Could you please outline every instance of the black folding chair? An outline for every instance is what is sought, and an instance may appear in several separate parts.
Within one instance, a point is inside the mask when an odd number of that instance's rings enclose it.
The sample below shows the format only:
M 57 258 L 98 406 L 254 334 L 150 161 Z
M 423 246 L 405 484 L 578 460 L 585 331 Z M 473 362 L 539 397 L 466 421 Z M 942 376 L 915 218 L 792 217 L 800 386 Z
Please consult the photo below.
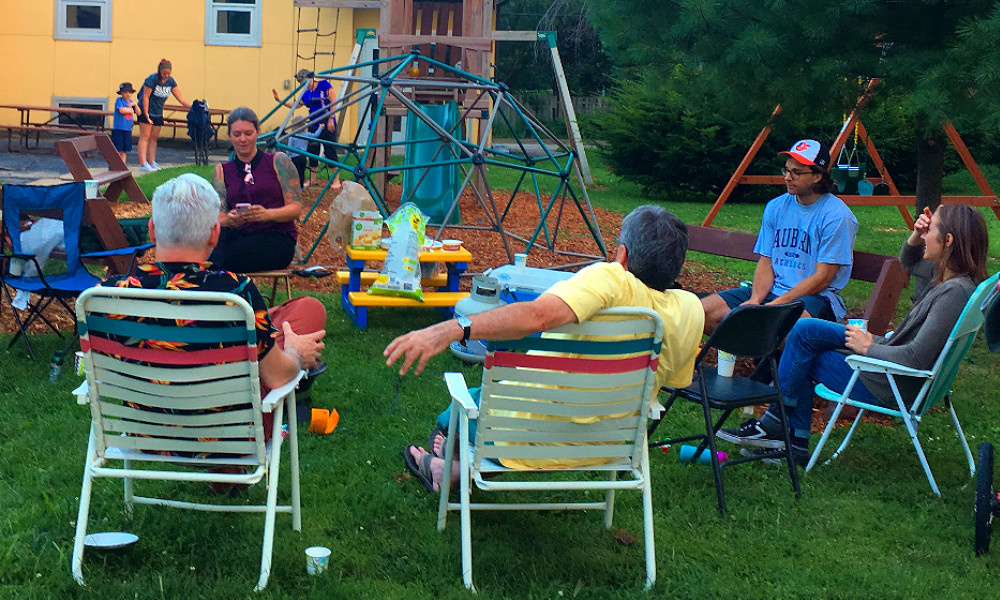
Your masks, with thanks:
M 804 302 L 797 301 L 781 305 L 746 305 L 735 308 L 722 320 L 705 343 L 695 361 L 696 373 L 692 384 L 685 388 L 661 388 L 670 394 L 660 418 L 650 424 L 646 435 L 651 438 L 654 431 L 678 397 L 700 404 L 704 411 L 705 433 L 650 442 L 650 448 L 696 440 L 700 441 L 694 457 L 695 463 L 702 452 L 710 452 L 717 491 L 720 514 L 727 511 L 722 476 L 723 468 L 746 462 L 774 458 L 785 458 L 796 497 L 800 496 L 797 468 L 793 459 L 784 403 L 777 374 L 777 350 L 787 334 L 804 311 Z M 714 436 L 733 411 L 746 406 L 769 404 L 776 403 L 779 410 L 785 444 L 783 449 L 762 449 L 750 456 L 719 462 Z M 719 376 L 715 367 L 703 363 L 705 356 L 713 349 L 769 362 L 775 377 L 774 387 L 735 374 L 731 377 Z M 721 416 L 713 422 L 712 410 L 722 411 Z

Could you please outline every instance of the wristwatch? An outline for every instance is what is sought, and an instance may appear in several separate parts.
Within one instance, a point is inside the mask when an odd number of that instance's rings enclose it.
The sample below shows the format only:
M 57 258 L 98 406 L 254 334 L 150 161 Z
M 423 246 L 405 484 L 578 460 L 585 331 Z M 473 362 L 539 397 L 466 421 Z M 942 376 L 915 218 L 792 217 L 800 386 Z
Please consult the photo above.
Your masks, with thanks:
M 462 347 L 466 347 L 466 343 L 469 339 L 471 334 L 471 320 L 468 316 L 460 315 L 455 317 L 457 322 L 463 329 L 463 334 L 461 339 L 459 342 Z

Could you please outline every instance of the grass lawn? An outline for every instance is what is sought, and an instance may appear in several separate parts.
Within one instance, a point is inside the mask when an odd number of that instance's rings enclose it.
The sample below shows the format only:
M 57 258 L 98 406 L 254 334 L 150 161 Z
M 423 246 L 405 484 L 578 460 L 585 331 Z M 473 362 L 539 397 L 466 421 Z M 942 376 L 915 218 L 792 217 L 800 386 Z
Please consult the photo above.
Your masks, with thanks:
M 401 455 L 406 443 L 424 444 L 435 414 L 446 405 L 442 372 L 460 370 L 473 382 L 481 372 L 444 354 L 434 358 L 422 376 L 399 379 L 381 358 L 381 351 L 396 334 L 435 322 L 436 312 L 418 309 L 372 310 L 368 330 L 355 330 L 340 308 L 337 296 L 320 296 L 329 310 L 325 356 L 332 368 L 313 387 L 313 406 L 339 409 L 340 427 L 329 437 L 301 433 L 303 532 L 291 532 L 289 515 L 278 515 L 271 582 L 262 594 L 252 594 L 259 566 L 262 516 L 198 513 L 139 506 L 132 522 L 124 517 L 120 484 L 105 480 L 95 484 L 90 531 L 132 531 L 141 539 L 134 547 L 118 552 L 87 552 L 84 568 L 89 588 L 79 588 L 69 575 L 73 536 L 90 415 L 69 393 L 80 381 L 67 368 L 56 384 L 47 383 L 47 360 L 30 361 L 22 345 L 0 352 L 0 397 L 8 424 L 0 434 L 0 598 L 473 598 L 461 584 L 458 516 L 452 515 L 444 532 L 435 529 L 437 500 L 406 474 Z M 481 598 L 984 598 L 1000 585 L 1000 550 L 980 558 L 972 554 L 974 479 L 970 478 L 946 413 L 939 412 L 927 418 L 920 435 L 944 497 L 933 496 L 902 427 L 861 426 L 840 464 L 819 467 L 802 478 L 803 498 L 795 500 L 784 468 L 752 464 L 725 473 L 730 514 L 719 517 L 710 469 L 680 464 L 674 452 L 652 455 L 658 580 L 653 592 L 645 594 L 640 501 L 637 493 L 619 493 L 614 528 L 607 531 L 598 513 L 478 513 L 473 516 L 474 577 Z M 961 369 L 953 395 L 972 448 L 984 441 L 1000 442 L 1000 410 L 993 385 L 1000 362 L 979 340 Z M 861 226 L 859 248 L 893 255 L 907 233 L 895 208 L 856 209 Z M 599 189 L 589 192 L 594 204 L 623 213 L 644 201 L 636 187 L 619 182 L 592 158 Z M 725 207 L 714 224 L 755 232 L 763 207 L 736 204 Z M 657 432 L 664 437 L 697 429 L 701 415 L 692 405 L 678 405 Z M 318 578 L 305 573 L 303 549 L 313 544 L 331 547 L 330 571 Z M 693 254 L 712 268 L 750 275 L 752 264 Z M 689 223 L 699 223 L 710 207 L 704 204 L 666 205 Z M 991 273 L 999 269 L 1000 224 L 990 212 Z M 38 336 L 38 356 L 49 357 L 61 344 L 54 336 Z M 139 178 L 144 188 L 176 174 L 166 170 Z M 848 305 L 863 305 L 863 288 L 847 290 Z M 186 489 L 192 498 L 210 498 L 201 485 Z M 638 541 L 628 547 L 618 541 L 620 528 Z M 247 495 L 258 502 L 265 493 L 259 484 Z M 948 180 L 949 192 L 964 183 Z M 999 190 L 996 169 L 988 173 Z

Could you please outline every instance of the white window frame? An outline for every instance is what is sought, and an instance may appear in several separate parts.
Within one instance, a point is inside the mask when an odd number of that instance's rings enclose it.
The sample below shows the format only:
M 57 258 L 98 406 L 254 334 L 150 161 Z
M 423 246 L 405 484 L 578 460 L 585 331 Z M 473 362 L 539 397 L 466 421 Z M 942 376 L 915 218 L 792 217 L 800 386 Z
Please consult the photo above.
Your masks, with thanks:
M 109 102 L 107 97 L 60 96 L 52 96 L 52 106 L 57 107 L 81 104 L 101 110 L 109 110 L 108 106 Z M 108 129 L 108 117 L 100 117 L 103 127 Z M 57 117 L 59 111 L 53 112 L 53 117 Z
M 212 0 L 206 0 L 205 45 L 261 47 L 261 29 L 263 0 L 254 0 L 253 4 L 244 4 L 223 2 Z M 223 12 L 244 12 L 250 14 L 250 32 L 246 34 L 217 33 L 219 14 Z
M 61 40 L 100 41 L 111 42 L 111 19 L 112 0 L 54 0 L 55 8 L 54 39 Z M 66 20 L 66 7 L 74 5 L 99 7 L 101 11 L 101 27 L 97 29 L 85 29 L 68 27 Z

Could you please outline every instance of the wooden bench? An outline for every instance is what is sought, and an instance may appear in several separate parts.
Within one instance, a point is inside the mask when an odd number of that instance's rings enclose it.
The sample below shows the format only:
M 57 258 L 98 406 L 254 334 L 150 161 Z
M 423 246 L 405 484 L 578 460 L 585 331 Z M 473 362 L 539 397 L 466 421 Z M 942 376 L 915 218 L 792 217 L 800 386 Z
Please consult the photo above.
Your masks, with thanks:
M 909 283 L 909 276 L 901 266 L 897 257 L 883 255 L 854 250 L 853 255 L 853 263 L 851 279 L 873 283 L 874 287 L 868 303 L 861 318 L 868 319 L 870 332 L 881 335 L 888 330 L 890 321 L 894 318 L 897 304 L 902 291 Z M 716 228 L 688 225 L 689 250 L 733 258 L 757 262 L 759 257 L 753 250 L 757 235 L 746 233 L 728 231 Z
M 8 130 L 8 152 L 16 152 L 20 149 L 15 149 L 12 142 L 16 131 L 21 145 L 26 149 L 31 149 L 29 142 L 31 132 L 35 133 L 36 148 L 38 147 L 41 133 L 68 135 L 85 135 L 94 133 L 96 129 L 83 127 L 52 125 L 45 126 L 27 125 L 3 125 L 2 127 Z
M 99 186 L 106 186 L 104 195 L 87 201 L 84 224 L 94 226 L 101 244 L 105 250 L 124 248 L 129 246 L 125 235 L 108 202 L 117 200 L 123 191 L 131 201 L 148 203 L 148 200 L 135 180 L 132 173 L 125 165 L 107 134 L 91 134 L 59 141 L 55 143 L 56 151 L 64 161 L 75 181 L 97 180 Z M 83 155 L 98 150 L 108 166 L 108 171 L 94 172 L 85 164 Z M 129 257 L 117 256 L 108 258 L 111 274 L 124 274 L 128 269 L 131 261 Z

